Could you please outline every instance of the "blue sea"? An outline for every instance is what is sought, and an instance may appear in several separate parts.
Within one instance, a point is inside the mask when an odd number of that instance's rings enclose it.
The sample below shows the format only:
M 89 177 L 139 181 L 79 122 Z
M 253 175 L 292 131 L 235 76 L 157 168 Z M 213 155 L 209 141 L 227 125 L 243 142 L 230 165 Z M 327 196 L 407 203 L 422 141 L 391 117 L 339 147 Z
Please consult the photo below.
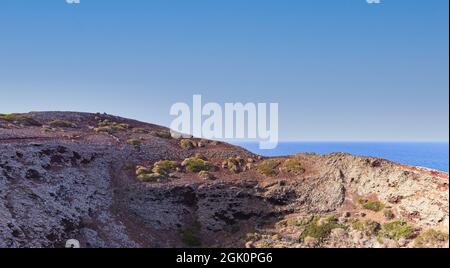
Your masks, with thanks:
M 425 167 L 447 172 L 449 171 L 449 143 L 445 142 L 382 142 L 281 142 L 276 149 L 270 150 L 260 150 L 258 143 L 250 142 L 234 143 L 255 153 L 266 156 L 275 156 L 290 155 L 303 152 L 325 154 L 336 152 L 343 152 L 355 155 L 377 157 L 387 159 L 395 162 L 409 165 Z

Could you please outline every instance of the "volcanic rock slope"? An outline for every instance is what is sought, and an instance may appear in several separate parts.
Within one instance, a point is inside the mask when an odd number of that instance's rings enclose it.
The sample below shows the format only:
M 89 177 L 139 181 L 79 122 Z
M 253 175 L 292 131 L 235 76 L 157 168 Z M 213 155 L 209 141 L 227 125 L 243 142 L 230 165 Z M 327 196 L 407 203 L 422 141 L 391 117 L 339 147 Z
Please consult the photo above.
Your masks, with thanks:
M 190 138 L 181 140 L 170 137 L 168 130 L 158 126 L 104 114 L 95 114 L 64 112 L 44 112 L 38 113 L 0 115 L 0 247 L 64 247 L 66 239 L 78 239 L 83 247 L 250 247 L 448 247 L 449 210 L 448 173 L 397 164 L 385 160 L 338 153 L 327 155 L 305 154 L 276 158 L 264 158 L 237 147 L 219 142 Z

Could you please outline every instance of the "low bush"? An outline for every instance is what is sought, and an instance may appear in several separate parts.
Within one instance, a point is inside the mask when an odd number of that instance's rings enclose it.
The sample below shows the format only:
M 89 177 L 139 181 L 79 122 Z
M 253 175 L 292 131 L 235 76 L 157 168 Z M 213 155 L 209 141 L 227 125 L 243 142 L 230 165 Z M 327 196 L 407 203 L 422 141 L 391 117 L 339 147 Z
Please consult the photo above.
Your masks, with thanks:
M 166 179 L 166 177 L 162 175 L 154 173 L 150 173 L 152 174 L 142 174 L 138 175 L 138 179 L 144 182 L 156 182 L 160 180 Z
M 420 248 L 434 248 L 443 247 L 448 240 L 449 240 L 449 236 L 448 234 L 441 231 L 436 230 L 432 229 L 429 229 L 424 231 L 415 239 L 414 243 L 415 247 Z
M 255 244 L 255 248 L 262 249 L 266 249 L 271 248 L 270 244 L 266 241 L 260 241 Z
M 214 167 L 211 163 L 205 160 L 199 158 L 191 157 L 193 158 L 189 158 L 183 161 L 182 165 L 186 167 L 186 171 L 187 170 L 190 172 L 197 173 L 203 171 L 213 171 Z
M 353 229 L 363 232 L 365 235 L 370 236 L 377 236 L 381 229 L 381 225 L 377 222 L 372 220 L 368 220 L 362 221 L 356 220 L 350 223 Z
M 172 172 L 175 171 L 178 166 L 178 163 L 175 161 L 166 160 L 162 160 L 155 163 L 153 168 L 151 172 L 156 173 L 162 175 L 168 175 Z
M 414 233 L 414 232 L 411 226 L 409 226 L 406 222 L 400 221 L 395 221 L 384 224 L 381 231 L 380 232 L 381 237 L 387 238 L 395 240 L 399 240 L 401 238 L 407 238 L 411 237 Z
M 296 217 L 288 220 L 287 223 L 288 226 L 294 226 L 301 227 L 306 225 L 310 223 L 314 218 L 315 217 L 309 216 L 299 216 L 301 217 Z
M 97 130 L 98 129 L 105 130 L 103 131 L 96 131 L 99 132 L 106 132 L 111 133 L 119 131 L 126 131 L 130 129 L 130 127 L 128 124 L 124 123 L 112 122 L 108 120 L 104 120 L 100 122 L 99 121 Z M 107 130 L 109 131 L 104 131 Z
M 280 164 L 280 161 L 275 159 L 267 159 L 257 165 L 257 170 L 262 174 L 268 176 L 276 175 L 277 173 L 277 168 Z
M 292 173 L 296 175 L 302 175 L 305 171 L 305 169 L 303 168 L 298 160 L 294 158 L 295 159 L 289 159 L 285 161 L 284 162 L 282 166 L 282 170 L 286 172 Z
M 13 120 L 13 118 L 18 114 L 11 113 L 13 114 L 4 114 L 0 113 L 0 118 L 2 118 L 6 120 Z
M 207 180 L 213 180 L 215 179 L 214 175 L 207 171 L 200 171 L 199 174 L 198 174 L 200 178 Z
M 341 228 L 345 228 L 345 226 L 341 224 L 339 224 L 335 218 L 328 218 L 322 222 L 320 224 L 321 219 L 319 216 L 315 216 L 310 223 L 308 223 L 305 227 L 305 228 L 300 237 L 300 241 L 303 242 L 306 237 L 311 237 L 316 239 L 319 241 L 321 241 L 325 239 L 330 235 L 332 230 L 334 229 Z
M 96 132 L 99 133 L 105 133 L 112 134 L 114 132 L 112 128 L 108 126 L 102 126 L 104 127 L 99 127 L 92 129 Z
M 136 174 L 137 176 L 140 175 L 148 173 L 151 173 L 152 172 L 151 169 L 148 168 L 143 166 L 138 165 L 136 168 Z
M 385 209 L 383 210 L 383 214 L 385 218 L 385 219 L 390 220 L 394 219 L 395 217 L 395 215 L 391 209 Z
M 182 139 L 180 142 L 180 146 L 182 149 L 189 150 L 195 148 L 195 146 L 194 144 L 191 140 L 187 139 Z
M 230 157 L 222 162 L 222 168 L 224 168 L 229 170 L 235 173 L 240 173 L 243 169 L 245 162 L 242 158 L 238 157 Z
M 143 128 L 134 128 L 133 127 L 132 132 L 137 133 L 142 133 L 140 134 L 147 133 L 147 130 Z
M 384 209 L 385 206 L 384 203 L 383 203 L 379 201 L 375 201 L 362 199 L 360 200 L 359 201 L 360 205 L 364 208 L 368 210 L 374 211 L 375 212 L 379 212 Z
M 141 144 L 141 140 L 132 138 L 127 140 L 127 144 L 131 145 L 132 146 L 139 147 Z
M 3 119 L 10 121 L 14 124 L 18 125 L 29 126 L 42 126 L 42 124 L 30 117 L 22 114 L 18 114 L 14 113 L 12 114 L 6 114 L 0 115 Z
M 251 232 L 253 233 L 246 233 L 245 236 L 245 240 L 248 241 L 252 241 L 250 240 L 256 241 L 261 239 L 261 235 L 255 232 Z
M 152 136 L 161 138 L 170 139 L 172 138 L 170 131 L 166 131 L 162 130 L 164 131 L 151 131 L 148 133 Z
M 162 160 L 157 162 L 153 165 L 153 168 L 149 168 L 144 166 L 139 166 L 141 165 L 136 166 L 136 175 L 138 179 L 144 182 L 155 182 L 164 180 L 168 178 L 171 172 L 172 172 L 176 171 L 179 166 L 178 162 L 174 161 L 166 160 Z

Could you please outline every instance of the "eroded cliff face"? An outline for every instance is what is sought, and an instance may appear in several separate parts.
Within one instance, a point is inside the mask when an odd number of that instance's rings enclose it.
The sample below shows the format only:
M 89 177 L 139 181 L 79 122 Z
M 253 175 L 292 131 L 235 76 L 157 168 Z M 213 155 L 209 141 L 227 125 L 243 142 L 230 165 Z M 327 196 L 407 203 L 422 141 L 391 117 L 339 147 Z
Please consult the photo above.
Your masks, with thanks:
M 308 154 L 276 158 L 262 158 L 240 148 L 221 143 L 196 139 L 178 140 L 170 138 L 166 129 L 154 125 L 102 114 L 64 113 L 51 112 L 0 116 L 0 247 L 62 247 L 68 238 L 78 239 L 84 247 L 182 247 L 187 246 L 226 247 L 448 247 L 448 174 L 425 169 L 396 164 L 385 160 L 353 156 L 339 153 L 324 156 Z

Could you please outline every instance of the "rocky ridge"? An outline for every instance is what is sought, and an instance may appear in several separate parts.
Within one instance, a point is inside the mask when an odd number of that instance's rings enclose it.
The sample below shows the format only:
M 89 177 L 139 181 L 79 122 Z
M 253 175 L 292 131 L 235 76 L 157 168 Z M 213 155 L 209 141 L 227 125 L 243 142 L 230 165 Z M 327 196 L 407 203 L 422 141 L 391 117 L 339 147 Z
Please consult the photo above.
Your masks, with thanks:
M 62 247 L 68 238 L 78 239 L 84 247 L 350 247 L 448 247 L 449 214 L 448 209 L 448 173 L 398 164 L 385 160 L 338 153 L 328 155 L 306 154 L 275 158 L 265 158 L 228 144 L 194 138 L 179 140 L 171 138 L 168 130 L 162 127 L 105 114 L 96 114 L 61 112 L 0 115 L 0 247 Z

